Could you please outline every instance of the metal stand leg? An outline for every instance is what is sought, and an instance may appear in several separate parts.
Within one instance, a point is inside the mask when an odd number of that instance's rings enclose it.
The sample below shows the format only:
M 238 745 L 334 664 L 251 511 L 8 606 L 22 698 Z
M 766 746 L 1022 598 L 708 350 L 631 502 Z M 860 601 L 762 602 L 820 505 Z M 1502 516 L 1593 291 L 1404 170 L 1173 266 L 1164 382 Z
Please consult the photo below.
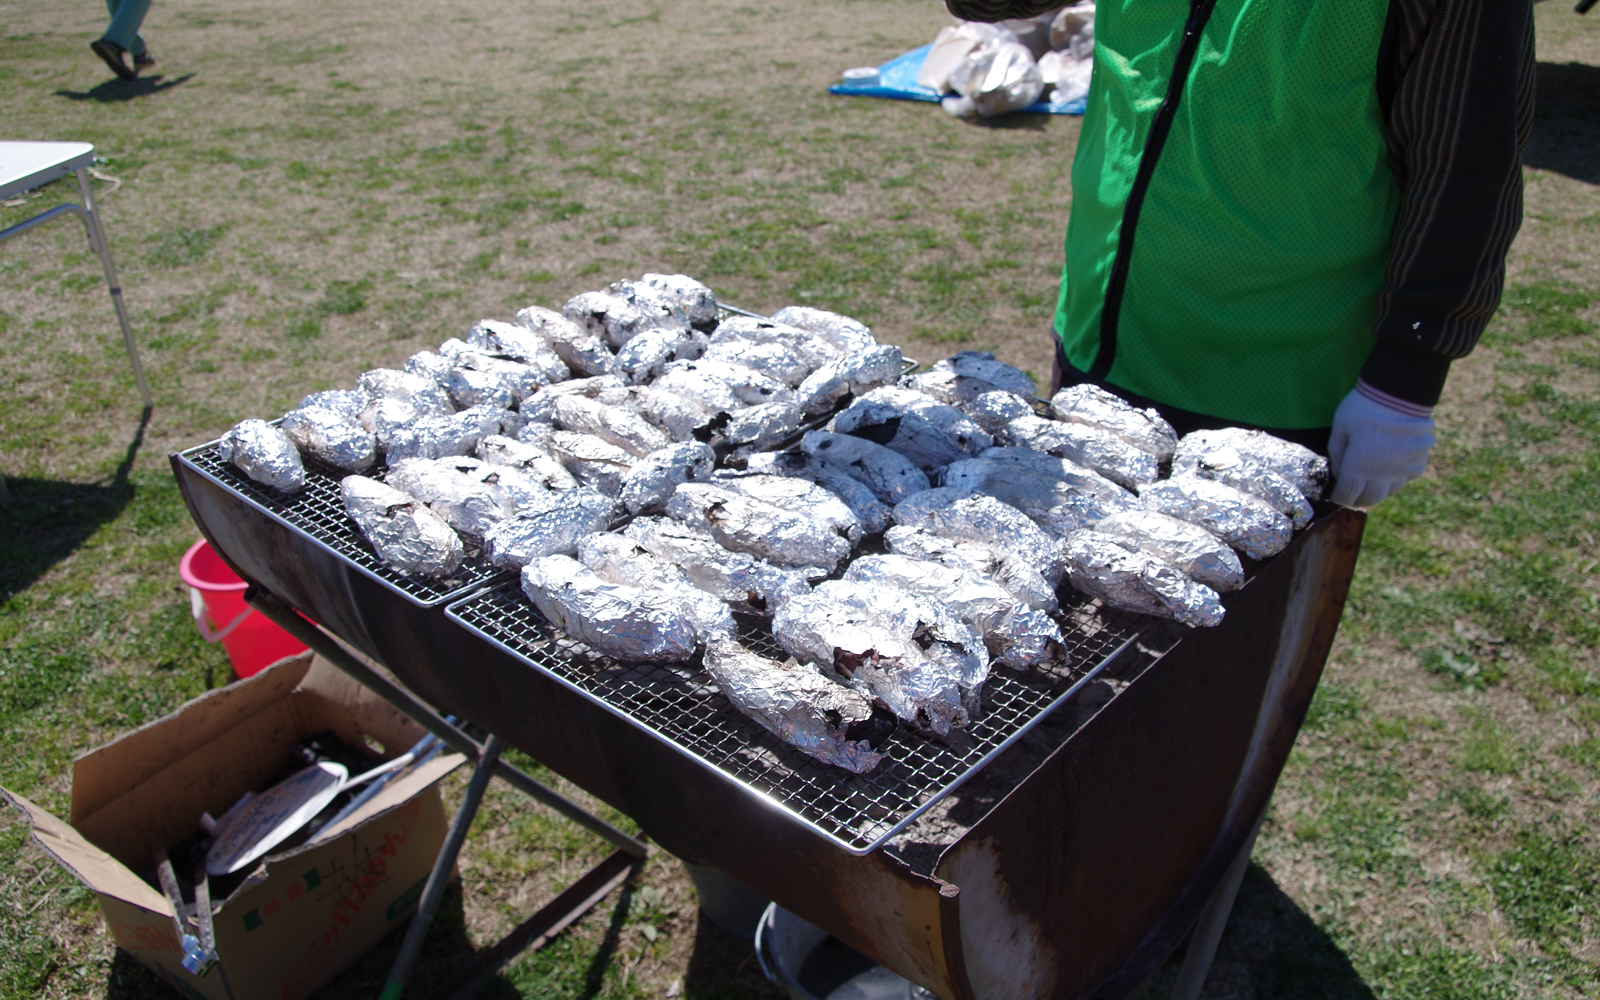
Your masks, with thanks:
M 151 394 L 137 349 L 121 290 L 98 213 L 87 168 L 79 168 L 76 173 L 87 213 L 86 222 L 91 246 L 99 255 L 135 377 L 143 407 L 148 410 L 153 406 Z
M 1186 956 L 1170 1000 L 1197 1000 L 1210 969 L 1253 850 L 1253 846 L 1264 817 L 1263 813 L 1198 919 Z
M 422 897 L 379 1000 L 398 1000 L 420 951 L 421 945 L 442 897 L 461 847 L 482 799 L 503 746 L 499 738 L 491 734 L 488 738 L 471 780 L 427 881 Z

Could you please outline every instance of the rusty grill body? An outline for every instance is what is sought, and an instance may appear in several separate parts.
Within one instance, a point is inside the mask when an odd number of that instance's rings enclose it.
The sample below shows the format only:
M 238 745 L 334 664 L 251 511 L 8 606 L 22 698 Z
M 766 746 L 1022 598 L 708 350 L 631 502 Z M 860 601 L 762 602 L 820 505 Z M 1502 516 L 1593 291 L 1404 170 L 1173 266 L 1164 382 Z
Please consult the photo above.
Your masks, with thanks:
M 943 852 L 931 875 L 917 872 L 879 846 L 1113 660 L 1149 619 L 1099 619 L 1086 608 L 1076 612 L 1086 641 L 1060 675 L 1028 677 L 997 669 L 986 696 L 986 719 L 950 747 L 897 734 L 879 774 L 857 778 L 810 761 L 731 708 L 689 669 L 631 667 L 593 660 L 586 649 L 550 629 L 507 579 L 489 574 L 441 593 L 415 594 L 375 562 L 346 521 L 323 529 L 252 493 L 232 470 L 208 464 L 203 447 L 171 459 L 188 507 L 206 537 L 242 577 L 266 588 L 382 664 L 420 697 L 483 726 L 632 818 L 665 849 L 691 862 L 713 866 L 948 1000 L 991 997 L 1118 998 L 1131 993 L 1179 943 L 1262 812 L 1302 720 L 1337 628 L 1359 544 L 1363 515 L 1330 508 L 1233 595 L 1222 626 L 1187 633 L 1159 655 Z M 344 532 L 357 555 L 317 532 Z

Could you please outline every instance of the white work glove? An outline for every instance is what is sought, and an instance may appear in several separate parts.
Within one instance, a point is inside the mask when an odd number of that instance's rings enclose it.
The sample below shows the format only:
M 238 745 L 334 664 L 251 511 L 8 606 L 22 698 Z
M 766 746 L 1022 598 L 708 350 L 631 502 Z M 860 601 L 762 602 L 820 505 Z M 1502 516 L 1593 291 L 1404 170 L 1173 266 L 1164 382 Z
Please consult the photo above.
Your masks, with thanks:
M 1367 510 L 1425 472 L 1429 452 L 1436 442 L 1430 408 L 1409 403 L 1360 383 L 1340 403 L 1333 418 L 1329 442 L 1330 470 L 1336 483 L 1329 500 L 1346 507 Z

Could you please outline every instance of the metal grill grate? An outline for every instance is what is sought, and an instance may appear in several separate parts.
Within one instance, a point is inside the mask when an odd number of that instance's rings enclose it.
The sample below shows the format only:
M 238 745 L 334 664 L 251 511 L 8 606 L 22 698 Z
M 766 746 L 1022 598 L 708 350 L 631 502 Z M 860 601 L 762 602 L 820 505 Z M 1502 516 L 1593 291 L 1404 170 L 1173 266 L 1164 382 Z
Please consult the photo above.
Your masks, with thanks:
M 337 474 L 315 467 L 315 462 L 306 461 L 306 485 L 298 494 L 284 494 L 256 483 L 216 454 L 216 441 L 182 452 L 180 458 L 193 469 L 237 495 L 256 508 L 303 535 L 419 606 L 433 607 L 457 597 L 501 575 L 500 571 L 483 559 L 478 543 L 468 536 L 461 536 L 468 556 L 454 576 L 441 580 L 405 575 L 390 568 L 380 561 L 344 510 L 338 487 L 344 473 Z M 384 472 L 373 472 L 374 477 L 382 479 Z
M 1104 610 L 1089 602 L 1067 607 L 1060 621 L 1071 645 L 1061 662 L 1050 668 L 1020 672 L 996 667 L 984 689 L 984 716 L 944 744 L 899 730 L 883 748 L 888 758 L 869 775 L 857 776 L 819 762 L 784 743 L 733 707 L 700 669 L 690 665 L 623 664 L 600 655 L 549 624 L 512 583 L 458 601 L 445 610 L 449 618 L 693 758 L 749 789 L 855 855 L 875 850 L 948 794 L 1075 692 L 1136 637 L 1148 617 Z M 741 640 L 754 651 L 780 660 L 787 658 L 761 619 L 741 619 Z

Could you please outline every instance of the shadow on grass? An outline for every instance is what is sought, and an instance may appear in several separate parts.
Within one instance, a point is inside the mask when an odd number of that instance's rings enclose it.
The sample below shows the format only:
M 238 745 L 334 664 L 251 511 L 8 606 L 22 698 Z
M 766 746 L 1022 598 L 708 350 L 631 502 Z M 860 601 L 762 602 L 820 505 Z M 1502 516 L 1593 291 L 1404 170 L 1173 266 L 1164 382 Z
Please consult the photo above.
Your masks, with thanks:
M 765 978 L 756 959 L 753 941 L 735 936 L 717 928 L 701 912 L 697 921 L 694 950 L 689 959 L 682 991 L 683 1000 L 776 1000 L 785 996 L 784 992 Z
M 135 434 L 109 483 L 89 484 L 40 479 L 7 478 L 10 502 L 0 509 L 9 526 L 9 538 L 1 548 L 5 556 L 0 561 L 0 605 L 25 589 L 56 564 L 65 559 L 104 524 L 117 518 L 134 496 L 134 485 L 128 480 L 152 414 L 148 408 L 144 410 Z
M 1376 1000 L 1376 995 L 1343 950 L 1280 888 L 1266 871 L 1253 862 L 1242 884 L 1232 914 L 1200 996 L 1202 1000 L 1240 1000 L 1269 997 L 1275 1000 Z M 1187 950 L 1186 941 L 1132 1000 L 1165 1000 L 1170 995 Z
M 1537 67 L 1537 90 L 1534 128 L 1523 158 L 1526 165 L 1559 173 L 1587 183 L 1600 183 L 1600 67 L 1574 62 L 1565 64 L 1539 63 Z
M 101 103 L 112 103 L 123 102 L 159 93 L 177 86 L 191 79 L 195 74 L 189 73 L 172 79 L 158 75 L 127 80 L 115 78 L 94 87 L 87 91 L 57 90 L 54 94 L 75 101 L 95 101 Z

